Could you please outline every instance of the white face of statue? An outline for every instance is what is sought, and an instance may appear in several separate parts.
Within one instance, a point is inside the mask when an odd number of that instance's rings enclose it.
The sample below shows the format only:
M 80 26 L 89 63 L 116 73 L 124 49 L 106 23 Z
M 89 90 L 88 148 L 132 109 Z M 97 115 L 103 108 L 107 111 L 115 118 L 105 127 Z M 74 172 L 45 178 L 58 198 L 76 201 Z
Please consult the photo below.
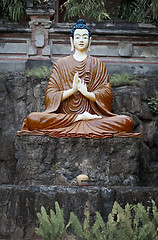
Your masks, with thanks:
M 89 33 L 87 29 L 76 29 L 74 33 L 74 46 L 75 50 L 82 51 L 80 52 L 86 51 L 87 47 L 88 49 L 89 39 Z

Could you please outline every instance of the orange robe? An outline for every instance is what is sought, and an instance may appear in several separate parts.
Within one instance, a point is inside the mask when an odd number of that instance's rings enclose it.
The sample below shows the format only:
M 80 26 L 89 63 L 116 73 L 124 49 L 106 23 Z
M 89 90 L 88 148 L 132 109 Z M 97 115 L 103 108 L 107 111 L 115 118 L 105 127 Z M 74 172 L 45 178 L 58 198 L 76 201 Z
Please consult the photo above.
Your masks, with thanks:
M 48 134 L 53 137 L 76 137 L 101 138 L 110 137 L 118 133 L 131 133 L 133 126 L 133 121 L 129 116 L 123 115 L 116 115 L 111 112 L 111 108 L 113 96 L 108 74 L 104 64 L 98 59 L 94 57 L 88 56 L 82 61 L 76 61 L 72 55 L 71 56 L 65 57 L 57 61 L 54 65 L 49 81 L 45 97 L 45 105 L 46 107 L 45 112 L 39 113 L 31 113 L 23 122 L 22 130 L 31 134 L 39 133 L 44 134 Z M 64 90 L 72 89 L 73 79 L 76 72 L 78 72 L 79 78 L 83 79 L 87 86 L 87 90 L 94 93 L 96 101 L 95 102 L 91 101 L 78 92 L 61 102 Z M 85 112 L 86 111 L 92 114 L 102 115 L 102 119 L 82 120 L 74 122 L 78 114 Z

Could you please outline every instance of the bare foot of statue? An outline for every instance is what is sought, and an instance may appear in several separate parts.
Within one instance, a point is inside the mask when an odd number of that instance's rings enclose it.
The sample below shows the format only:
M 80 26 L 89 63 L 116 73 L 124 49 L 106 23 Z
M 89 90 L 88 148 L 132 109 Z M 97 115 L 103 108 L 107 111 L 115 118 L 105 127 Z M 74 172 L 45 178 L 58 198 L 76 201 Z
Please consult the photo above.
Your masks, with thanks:
M 79 114 L 76 119 L 75 121 L 84 120 L 100 119 L 103 117 L 101 116 L 99 116 L 95 114 L 91 114 L 88 112 L 84 112 L 83 114 Z

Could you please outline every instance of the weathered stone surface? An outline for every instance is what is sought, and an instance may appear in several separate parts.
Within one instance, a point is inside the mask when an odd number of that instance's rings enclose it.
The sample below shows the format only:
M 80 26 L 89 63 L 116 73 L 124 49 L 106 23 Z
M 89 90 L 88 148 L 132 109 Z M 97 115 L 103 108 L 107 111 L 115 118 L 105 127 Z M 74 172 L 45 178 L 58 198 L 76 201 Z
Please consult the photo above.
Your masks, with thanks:
M 134 115 L 135 115 L 141 120 L 151 120 L 153 119 L 153 115 L 147 103 L 149 98 L 153 97 L 158 98 L 158 79 L 150 78 L 150 80 L 147 78 L 140 78 L 138 84 L 131 86 L 123 86 L 115 88 L 114 87 L 114 92 L 113 111 L 114 111 L 119 114 L 121 112 L 129 112 Z
M 150 81 L 147 79 L 140 79 L 138 85 L 130 86 L 124 86 L 116 88 L 114 88 L 114 92 L 113 111 L 118 114 L 121 113 L 129 113 L 130 116 L 132 116 L 135 122 L 135 131 L 140 132 L 142 133 L 143 137 L 143 141 L 150 147 L 154 144 L 153 140 L 153 136 L 156 132 L 158 129 L 157 123 L 158 121 L 158 116 L 153 114 L 150 109 L 148 103 L 148 99 L 153 97 L 154 99 L 158 98 L 158 81 L 155 79 L 151 78 Z
M 37 54 L 37 50 L 33 45 L 29 44 L 29 48 L 28 53 L 30 55 L 36 55 Z
M 80 174 L 87 174 L 91 180 L 96 180 L 95 184 L 104 186 L 109 185 L 137 185 L 139 182 L 139 158 L 141 143 L 141 139 L 131 138 L 123 138 L 97 139 L 69 138 L 51 138 L 48 136 L 22 136 L 16 138 L 16 155 L 17 159 L 15 184 L 25 184 L 27 185 L 38 184 L 55 185 L 53 184 L 65 185 L 72 184 L 74 180 L 76 183 L 76 177 Z
M 158 147 L 156 139 L 157 134 L 158 130 L 158 116 L 151 113 L 148 103 L 148 99 L 153 97 L 158 99 L 158 81 L 151 78 L 150 81 L 146 79 L 141 79 L 138 85 L 126 87 L 120 87 L 114 89 L 114 94 L 113 111 L 117 113 L 126 113 L 130 112 L 129 115 L 133 117 L 135 124 L 135 132 L 141 132 L 143 136 L 142 139 L 144 143 L 140 152 L 140 167 L 141 171 L 139 177 L 140 175 L 140 181 L 141 185 L 158 186 L 158 166 L 157 161 L 158 155 Z
M 22 54 L 26 54 L 27 50 L 27 43 L 3 43 L 1 44 L 0 45 L 0 50 L 1 54 L 9 54 L 7 53 L 11 54 L 15 54 L 14 53 L 18 54 L 18 53 Z
M 128 60 L 127 58 L 121 61 L 121 59 L 119 62 L 118 58 L 116 61 L 118 62 L 110 62 L 113 60 L 113 58 L 111 58 L 111 61 L 109 59 L 109 62 L 105 63 L 106 66 L 110 75 L 119 74 L 130 74 L 146 76 L 152 77 L 153 76 L 157 76 L 158 74 L 158 69 L 157 64 L 153 63 L 149 64 L 139 62 L 135 63 L 132 62 L 130 58 L 128 62 Z
M 123 56 L 126 57 L 131 57 L 133 52 L 133 48 L 132 43 L 128 42 L 120 42 L 118 45 L 118 49 L 119 55 L 123 57 Z
M 83 222 L 84 212 L 85 210 L 89 210 L 90 214 L 90 219 L 91 223 L 95 220 L 96 211 L 99 211 L 104 219 L 106 220 L 108 215 L 111 211 L 114 201 L 116 201 L 124 207 L 126 203 L 135 204 L 140 202 L 147 206 L 149 201 L 152 199 L 158 204 L 158 188 L 126 187 L 113 187 L 109 188 L 101 187 L 74 187 L 54 186 L 50 187 L 44 186 L 28 186 L 2 185 L 0 188 L 0 239 L 15 240 L 26 240 L 30 239 L 33 240 L 37 239 L 35 233 L 35 228 L 38 224 L 36 213 L 40 211 L 41 206 L 45 207 L 48 214 L 50 209 L 54 209 L 54 204 L 57 200 L 60 206 L 64 210 L 65 222 L 66 224 L 68 222 L 70 211 L 74 212 L 78 217 L 81 222 Z
M 50 46 L 46 46 L 43 50 L 42 48 L 42 55 L 45 56 L 50 56 Z
M 16 60 L 11 60 L 11 61 L 7 59 L 5 60 L 0 60 L 0 72 L 6 73 L 11 72 L 24 72 L 25 70 L 25 66 L 26 60 L 20 60 L 22 61 Z
M 150 201 L 153 200 L 156 202 L 156 206 L 158 203 L 158 188 L 148 187 L 122 187 L 114 186 L 116 187 L 112 187 L 109 189 L 115 191 L 115 193 L 114 197 L 115 201 L 119 202 L 120 205 L 125 206 L 127 203 L 132 204 L 142 203 L 143 205 L 147 207 Z
M 36 47 L 43 47 L 44 45 L 44 29 L 39 28 L 39 30 L 38 28 L 35 32 L 35 43 Z

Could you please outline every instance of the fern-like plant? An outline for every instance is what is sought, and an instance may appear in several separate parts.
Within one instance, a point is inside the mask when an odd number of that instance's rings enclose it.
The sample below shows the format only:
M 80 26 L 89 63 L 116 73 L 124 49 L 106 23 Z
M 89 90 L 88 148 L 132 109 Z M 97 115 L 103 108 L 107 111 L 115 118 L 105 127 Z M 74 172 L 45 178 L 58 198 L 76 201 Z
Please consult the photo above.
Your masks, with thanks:
M 96 220 L 93 226 L 91 228 L 90 225 L 90 215 L 89 211 L 86 211 L 84 220 L 83 227 L 82 226 L 79 221 L 76 215 L 72 212 L 71 211 L 70 216 L 69 225 L 71 225 L 76 235 L 85 240 L 105 240 L 107 235 L 106 226 L 99 212 L 96 212 Z
M 69 225 L 72 225 L 73 231 L 74 229 L 75 234 L 83 239 L 88 240 L 93 240 L 92 236 L 91 235 L 89 224 L 89 212 L 85 212 L 85 218 L 83 226 L 83 229 L 82 226 L 79 221 L 76 215 L 72 212 L 71 211 L 70 216 Z
M 36 234 L 40 236 L 45 240 L 60 240 L 66 229 L 65 230 L 64 218 L 64 214 L 62 209 L 60 209 L 58 202 L 55 202 L 55 209 L 56 213 L 52 210 L 50 210 L 50 216 L 48 215 L 47 214 L 45 209 L 42 205 L 41 209 L 41 213 L 37 213 L 37 216 L 39 220 L 40 224 L 39 228 L 36 228 Z
M 152 201 L 152 207 L 148 207 L 147 210 L 140 202 L 136 205 L 131 205 L 127 204 L 124 209 L 117 203 L 115 202 L 113 207 L 112 212 L 108 217 L 108 224 L 107 222 L 108 234 L 110 239 L 120 240 L 157 240 L 158 238 L 158 215 L 157 208 L 154 201 Z
M 84 221 L 82 226 L 76 215 L 72 211 L 70 214 L 70 218 L 68 223 L 65 227 L 64 220 L 64 212 L 60 209 L 59 204 L 55 201 L 55 207 L 56 213 L 50 209 L 50 217 L 46 212 L 45 208 L 41 206 L 41 214 L 39 213 L 37 214 L 40 224 L 39 228 L 36 228 L 36 233 L 40 236 L 42 236 L 43 240 L 58 240 L 63 239 L 63 235 L 66 231 L 70 225 L 74 231 L 75 235 L 79 237 L 84 240 L 158 240 L 158 210 L 154 201 L 152 200 L 150 206 L 146 208 L 140 203 L 133 205 L 127 204 L 124 209 L 116 202 L 114 203 L 111 214 L 109 214 L 107 223 L 105 223 L 99 212 L 96 212 L 96 219 L 93 225 L 90 227 L 90 215 L 89 211 L 86 211 Z M 70 235 L 69 239 L 74 239 L 74 235 Z
M 92 227 L 92 231 L 95 238 L 95 240 L 103 240 L 107 239 L 108 234 L 106 225 L 102 217 L 98 211 L 96 213 L 96 220 L 93 226 Z

